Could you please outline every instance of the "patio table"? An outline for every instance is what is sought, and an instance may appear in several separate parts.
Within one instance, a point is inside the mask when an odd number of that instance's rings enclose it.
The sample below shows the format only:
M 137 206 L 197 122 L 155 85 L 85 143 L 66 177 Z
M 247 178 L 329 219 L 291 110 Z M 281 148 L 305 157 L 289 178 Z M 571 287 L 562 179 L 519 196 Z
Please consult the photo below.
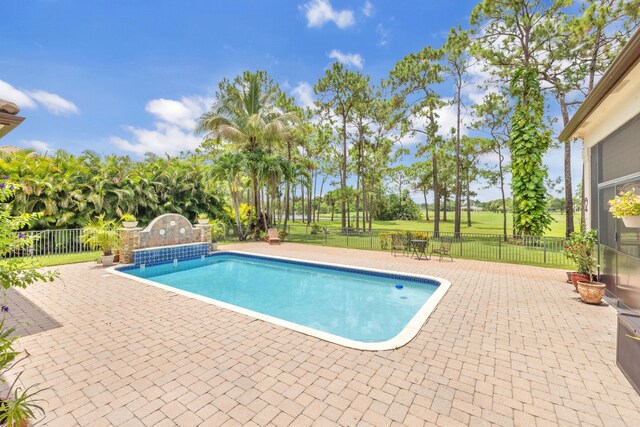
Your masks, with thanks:
M 411 258 L 415 255 L 417 259 L 421 260 L 424 256 L 425 259 L 430 259 L 427 252 L 428 248 L 428 239 L 412 239 L 411 242 L 412 249 L 412 253 Z

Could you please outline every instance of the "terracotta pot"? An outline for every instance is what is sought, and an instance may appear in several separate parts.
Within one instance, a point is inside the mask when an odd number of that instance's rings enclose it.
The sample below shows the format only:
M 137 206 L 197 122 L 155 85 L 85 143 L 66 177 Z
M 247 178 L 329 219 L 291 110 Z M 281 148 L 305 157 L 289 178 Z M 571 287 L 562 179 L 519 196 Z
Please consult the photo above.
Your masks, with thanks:
M 199 219 L 197 220 L 198 224 L 205 225 L 209 223 L 209 219 L 207 218 L 203 219 Z
M 600 304 L 605 294 L 606 286 L 604 283 L 583 281 L 578 281 L 578 291 L 579 291 L 581 300 L 586 303 L 593 304 Z
M 578 292 L 578 281 L 589 281 L 589 275 L 576 272 L 572 272 L 571 275 L 571 281 L 575 288 L 575 291 Z
M 138 221 L 122 221 L 122 223 L 123 227 L 128 229 L 133 228 L 134 228 L 138 225 Z
M 640 228 L 640 216 L 632 216 L 630 217 L 626 217 L 622 218 L 623 222 L 627 228 Z

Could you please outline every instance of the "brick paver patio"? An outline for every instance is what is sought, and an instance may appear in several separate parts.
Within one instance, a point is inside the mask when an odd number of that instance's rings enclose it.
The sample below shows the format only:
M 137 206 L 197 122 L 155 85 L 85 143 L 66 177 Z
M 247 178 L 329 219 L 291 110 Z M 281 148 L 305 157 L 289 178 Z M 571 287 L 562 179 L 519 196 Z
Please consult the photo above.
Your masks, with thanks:
M 24 382 L 51 388 L 45 392 L 47 414 L 41 426 L 116 426 L 311 425 L 509 425 L 526 426 L 559 425 L 640 425 L 640 398 L 615 366 L 615 309 L 607 306 L 590 306 L 580 303 L 561 270 L 465 260 L 452 262 L 420 261 L 385 253 L 289 244 L 278 246 L 256 243 L 225 246 L 230 249 L 440 276 L 451 281 L 452 287 L 414 340 L 395 351 L 369 352 L 349 349 L 147 285 L 105 273 L 101 267 L 87 263 L 60 267 L 61 279 L 54 284 L 36 286 L 10 293 L 11 320 L 31 323 L 22 327 L 21 343 L 32 355 L 24 366 Z

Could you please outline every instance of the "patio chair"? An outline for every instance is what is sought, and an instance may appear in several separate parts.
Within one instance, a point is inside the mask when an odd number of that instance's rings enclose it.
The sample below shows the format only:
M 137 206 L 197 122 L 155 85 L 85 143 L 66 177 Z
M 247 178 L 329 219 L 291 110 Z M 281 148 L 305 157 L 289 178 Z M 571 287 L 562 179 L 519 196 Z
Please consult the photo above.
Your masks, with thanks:
M 281 243 L 281 239 L 280 239 L 278 234 L 278 230 L 274 228 L 269 228 L 265 237 L 265 241 L 271 245 L 272 244 L 279 244 Z
M 436 247 L 436 243 L 433 244 L 431 252 L 431 255 L 436 254 L 440 255 L 439 256 L 439 261 L 441 261 L 443 257 L 448 256 L 450 257 L 451 261 L 453 261 L 453 259 L 450 253 L 451 247 L 451 241 L 447 239 L 444 239 L 440 241 L 440 245 Z
M 401 251 L 403 255 L 406 253 L 407 248 L 405 247 L 405 243 L 404 238 L 402 235 L 398 234 L 392 234 L 391 249 L 393 255 L 396 256 L 397 253 Z

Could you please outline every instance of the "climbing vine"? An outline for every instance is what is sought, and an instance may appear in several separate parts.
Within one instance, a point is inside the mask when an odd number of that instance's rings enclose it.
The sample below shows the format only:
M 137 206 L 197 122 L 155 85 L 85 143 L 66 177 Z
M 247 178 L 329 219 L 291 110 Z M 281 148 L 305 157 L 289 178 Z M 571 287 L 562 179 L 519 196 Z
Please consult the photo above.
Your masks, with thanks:
M 528 67 L 523 67 L 516 70 L 510 85 L 511 94 L 517 99 L 512 118 L 512 127 L 510 136 L 512 159 L 512 189 L 514 212 L 514 225 L 518 234 L 533 235 L 543 235 L 545 231 L 549 229 L 552 219 L 547 210 L 548 195 L 545 186 L 544 181 L 547 176 L 547 169 L 543 165 L 543 157 L 549 147 L 550 141 L 550 131 L 543 125 L 544 107 L 544 101 L 539 83 L 537 79 L 538 74 L 535 69 Z

